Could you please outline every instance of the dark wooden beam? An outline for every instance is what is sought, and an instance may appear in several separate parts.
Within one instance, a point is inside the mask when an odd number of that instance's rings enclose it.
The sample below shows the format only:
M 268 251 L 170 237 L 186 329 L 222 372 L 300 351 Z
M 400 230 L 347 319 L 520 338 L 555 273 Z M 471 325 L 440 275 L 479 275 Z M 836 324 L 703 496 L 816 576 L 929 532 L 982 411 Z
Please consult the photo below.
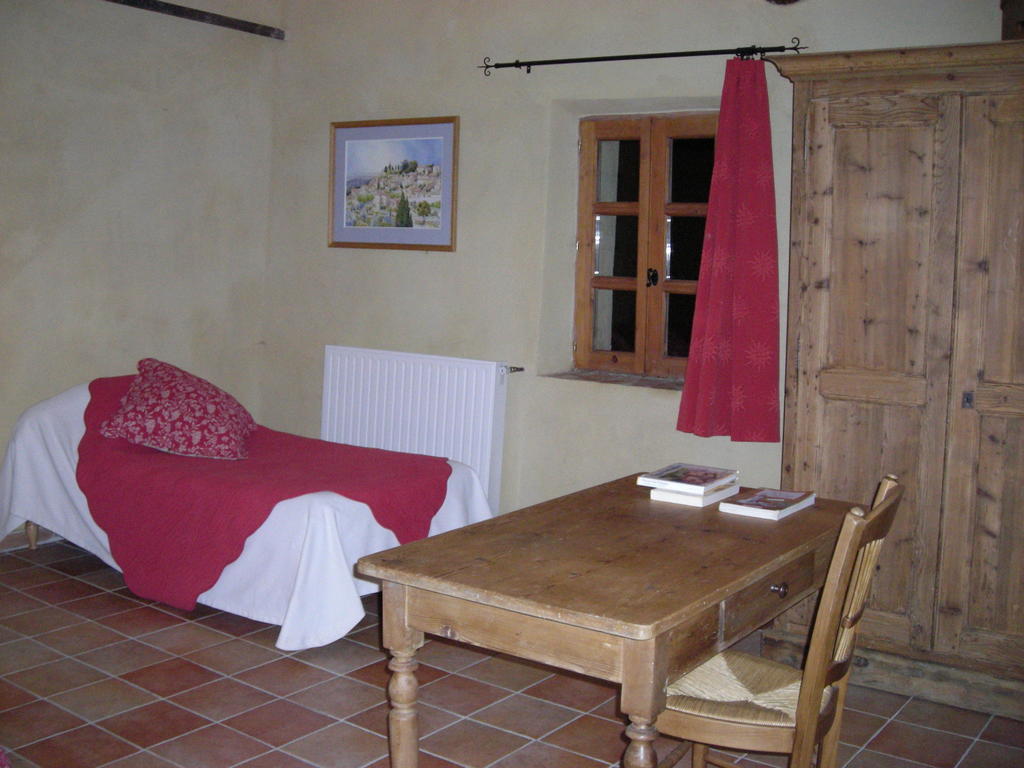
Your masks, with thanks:
M 108 2 L 165 14 L 181 18 L 224 27 L 239 31 L 280 40 L 285 40 L 285 32 L 281 29 L 248 21 L 183 6 L 161 0 L 105 0 Z

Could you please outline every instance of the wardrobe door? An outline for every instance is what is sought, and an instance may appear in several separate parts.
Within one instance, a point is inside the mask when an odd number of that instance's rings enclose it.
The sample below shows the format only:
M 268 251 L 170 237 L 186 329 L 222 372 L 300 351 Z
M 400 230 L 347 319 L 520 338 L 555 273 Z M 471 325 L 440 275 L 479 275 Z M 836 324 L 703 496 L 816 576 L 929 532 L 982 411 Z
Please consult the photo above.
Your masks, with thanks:
M 884 95 L 840 95 L 810 100 L 805 128 L 803 193 L 796 205 L 790 293 L 790 361 L 787 398 L 784 478 L 788 487 L 815 490 L 820 496 L 868 501 L 882 473 L 896 472 L 908 488 L 883 554 L 861 636 L 862 644 L 885 648 L 929 648 L 931 641 L 947 404 L 956 229 L 960 99 L 955 95 L 917 95 L 891 86 Z M 856 93 L 856 85 L 846 86 L 846 94 Z
M 1024 676 L 1024 94 L 974 96 L 965 100 L 962 176 L 961 227 L 957 281 L 956 338 L 952 370 L 953 396 L 950 409 L 946 493 L 938 603 L 936 648 L 962 657 L 997 663 L 1016 677 Z

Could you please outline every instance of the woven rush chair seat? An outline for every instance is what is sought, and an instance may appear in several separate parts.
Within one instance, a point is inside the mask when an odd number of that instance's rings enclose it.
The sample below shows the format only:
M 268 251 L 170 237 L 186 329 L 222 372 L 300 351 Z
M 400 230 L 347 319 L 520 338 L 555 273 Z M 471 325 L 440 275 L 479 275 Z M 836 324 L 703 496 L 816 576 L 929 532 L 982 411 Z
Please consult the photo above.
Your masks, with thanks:
M 802 675 L 801 671 L 784 664 L 738 651 L 726 650 L 671 683 L 667 688 L 667 708 L 680 712 L 753 725 L 794 727 Z M 823 712 L 831 703 L 833 688 L 829 687 L 823 697 L 821 708 Z

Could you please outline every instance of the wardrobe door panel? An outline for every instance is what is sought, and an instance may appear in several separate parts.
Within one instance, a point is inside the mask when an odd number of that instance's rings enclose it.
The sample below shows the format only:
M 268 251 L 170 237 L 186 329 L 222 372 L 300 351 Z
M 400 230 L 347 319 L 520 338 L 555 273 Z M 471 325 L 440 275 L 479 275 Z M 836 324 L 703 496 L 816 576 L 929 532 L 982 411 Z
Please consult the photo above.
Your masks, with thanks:
M 863 636 L 889 646 L 927 648 L 931 644 L 933 581 L 920 576 L 935 573 L 941 498 L 953 283 L 959 135 L 959 100 L 956 96 L 896 94 L 818 100 L 808 109 L 805 200 L 800 225 L 807 255 L 796 263 L 790 301 L 790 333 L 796 333 L 797 365 L 787 404 L 787 484 L 795 488 L 812 488 L 822 495 L 868 502 L 875 483 L 884 472 L 897 473 L 908 488 L 875 580 Z
M 976 96 L 965 100 L 962 179 L 961 230 L 958 271 L 957 324 L 947 464 L 946 506 L 959 512 L 944 516 L 937 624 L 937 649 L 980 660 L 1000 659 L 1018 670 L 1024 669 L 1024 94 Z

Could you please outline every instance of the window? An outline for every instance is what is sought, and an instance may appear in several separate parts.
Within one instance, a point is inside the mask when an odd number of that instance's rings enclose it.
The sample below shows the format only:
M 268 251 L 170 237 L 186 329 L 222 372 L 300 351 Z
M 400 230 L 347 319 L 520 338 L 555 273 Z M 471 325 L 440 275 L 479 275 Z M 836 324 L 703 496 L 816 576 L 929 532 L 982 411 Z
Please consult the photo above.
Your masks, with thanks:
M 578 242 L 575 306 L 574 366 L 579 369 L 608 371 L 669 378 L 682 378 L 689 350 L 712 169 L 717 112 L 691 114 L 583 119 L 580 123 Z

